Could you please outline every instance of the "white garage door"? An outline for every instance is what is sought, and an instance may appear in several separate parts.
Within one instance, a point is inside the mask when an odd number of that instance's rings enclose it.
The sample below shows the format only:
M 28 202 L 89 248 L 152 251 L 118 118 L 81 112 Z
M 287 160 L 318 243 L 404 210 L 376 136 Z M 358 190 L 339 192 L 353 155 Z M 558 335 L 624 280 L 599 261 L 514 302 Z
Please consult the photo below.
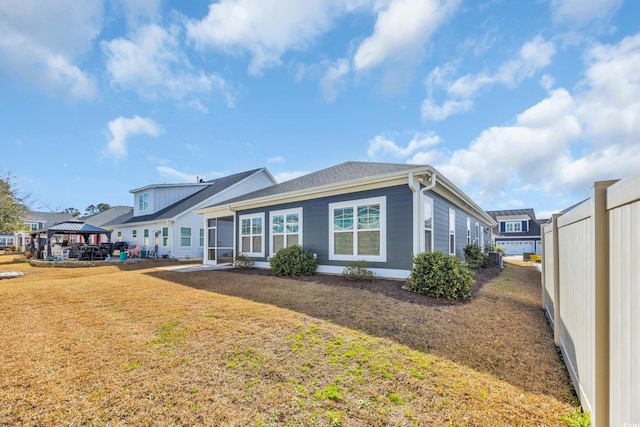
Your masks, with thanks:
M 505 249 L 505 255 L 521 255 L 525 252 L 534 252 L 534 246 L 533 242 L 512 241 L 514 242 L 498 242 L 496 245 Z

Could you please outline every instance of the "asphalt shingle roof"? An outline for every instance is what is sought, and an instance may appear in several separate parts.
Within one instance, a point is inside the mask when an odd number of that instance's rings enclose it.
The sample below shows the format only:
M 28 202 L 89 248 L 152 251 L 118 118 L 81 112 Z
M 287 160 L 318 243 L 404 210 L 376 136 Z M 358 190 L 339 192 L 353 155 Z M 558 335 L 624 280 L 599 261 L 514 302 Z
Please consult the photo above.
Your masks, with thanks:
M 245 179 L 261 170 L 262 169 L 255 169 L 243 172 L 212 180 L 206 182 L 212 184 L 195 193 L 155 213 L 147 215 L 132 217 L 120 223 L 121 224 L 144 222 L 172 218 L 191 209 L 195 206 L 220 192 L 225 189 Z M 115 221 L 111 221 L 108 225 L 116 225 Z
M 35 211 L 30 211 L 25 220 L 25 222 L 40 222 L 44 223 L 44 228 L 49 227 L 57 223 L 66 221 L 73 220 L 73 215 L 66 213 L 58 213 Z
M 133 216 L 133 207 L 125 206 L 115 206 L 105 211 L 79 218 L 77 219 L 98 227 L 102 227 L 111 223 L 119 224 L 127 220 Z
M 380 176 L 415 169 L 421 165 L 398 164 L 392 163 L 360 162 L 349 161 L 324 169 L 287 181 L 231 199 L 213 206 L 225 205 L 230 203 L 283 194 L 310 189 L 343 182 L 347 182 L 363 178 Z

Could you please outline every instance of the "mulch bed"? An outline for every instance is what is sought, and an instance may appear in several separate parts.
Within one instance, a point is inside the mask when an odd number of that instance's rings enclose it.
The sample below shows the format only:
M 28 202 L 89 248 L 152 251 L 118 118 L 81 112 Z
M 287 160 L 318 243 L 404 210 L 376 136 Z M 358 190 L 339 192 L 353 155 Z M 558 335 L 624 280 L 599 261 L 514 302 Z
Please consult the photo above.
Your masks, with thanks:
M 343 275 L 325 274 L 317 274 L 310 276 L 297 276 L 293 278 L 298 281 L 316 283 L 332 286 L 348 287 L 362 289 L 372 292 L 382 294 L 388 297 L 401 301 L 424 305 L 458 305 L 465 304 L 473 300 L 478 294 L 483 285 L 500 274 L 501 269 L 497 267 L 492 267 L 478 270 L 474 275 L 475 282 L 472 286 L 472 292 L 470 297 L 465 300 L 450 300 L 439 298 L 433 298 L 412 292 L 404 288 L 406 284 L 405 280 L 378 278 L 372 281 L 356 280 L 348 280 Z M 239 274 L 250 275 L 275 276 L 271 270 L 255 268 L 254 269 L 240 268 L 234 268 L 227 271 Z

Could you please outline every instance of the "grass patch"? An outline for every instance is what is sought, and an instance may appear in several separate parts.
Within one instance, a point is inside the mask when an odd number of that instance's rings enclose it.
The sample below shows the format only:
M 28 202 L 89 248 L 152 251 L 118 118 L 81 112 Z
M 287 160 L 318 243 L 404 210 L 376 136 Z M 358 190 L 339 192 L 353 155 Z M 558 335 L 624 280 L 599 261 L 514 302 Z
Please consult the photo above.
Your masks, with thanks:
M 508 264 L 505 272 L 519 292 L 506 291 L 497 281 L 487 283 L 476 298 L 466 304 L 432 306 L 398 300 L 382 294 L 361 289 L 266 276 L 210 271 L 183 273 L 155 270 L 147 263 L 137 266 L 97 266 L 90 268 L 40 268 L 4 261 L 0 256 L 0 271 L 21 270 L 25 277 L 0 282 L 0 312 L 5 320 L 0 327 L 0 425 L 223 425 L 228 426 L 281 425 L 353 426 L 370 425 L 564 425 L 563 417 L 577 407 L 569 401 L 570 386 L 539 305 L 539 275 L 531 266 Z

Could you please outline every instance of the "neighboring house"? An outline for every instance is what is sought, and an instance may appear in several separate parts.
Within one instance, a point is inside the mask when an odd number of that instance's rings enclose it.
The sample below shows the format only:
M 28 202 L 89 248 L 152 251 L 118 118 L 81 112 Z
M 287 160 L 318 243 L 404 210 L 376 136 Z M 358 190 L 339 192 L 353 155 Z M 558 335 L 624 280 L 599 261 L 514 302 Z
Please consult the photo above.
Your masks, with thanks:
M 495 246 L 505 249 L 505 255 L 522 255 L 524 252 L 541 254 L 541 226 L 548 220 L 537 220 L 535 214 L 534 209 L 517 209 L 513 210 L 486 211 L 498 223 L 492 230 L 492 240 Z
M 195 214 L 194 210 L 240 196 L 240 195 L 274 185 L 276 181 L 264 167 L 216 179 L 194 183 L 168 184 L 151 185 L 131 190 L 134 197 L 133 214 L 129 217 L 119 221 L 114 220 L 101 226 L 114 231 L 111 240 L 127 242 L 131 246 L 140 245 L 141 249 L 148 250 L 157 246 L 159 255 L 164 255 L 174 258 L 202 258 L 205 238 L 201 215 Z
M 78 220 L 99 228 L 105 228 L 110 225 L 115 224 L 115 225 L 124 223 L 133 217 L 133 207 L 125 206 L 116 206 L 107 210 L 78 218 Z M 103 234 L 98 236 L 92 235 L 89 242 L 85 243 L 93 244 L 97 244 L 101 242 L 106 242 L 107 236 Z M 117 241 L 119 236 L 113 234 L 110 239 Z
M 369 261 L 372 272 L 385 277 L 407 278 L 412 267 L 412 257 L 419 252 L 437 250 L 463 257 L 463 249 L 469 242 L 489 242 L 489 229 L 496 224 L 482 209 L 452 183 L 430 166 L 385 163 L 347 162 L 229 200 L 196 210 L 204 216 L 205 238 L 205 264 L 232 263 L 235 254 L 244 254 L 256 263 L 256 267 L 269 268 L 268 260 L 280 249 L 297 243 L 314 254 L 319 263 L 318 272 L 342 273 L 344 267 L 355 261 Z
M 33 231 L 46 228 L 65 221 L 73 220 L 73 215 L 66 213 L 57 213 L 34 211 L 30 211 L 24 221 L 25 225 L 25 231 L 10 235 L 6 234 L 1 234 L 8 240 L 8 236 L 13 236 L 13 245 L 17 245 L 22 246 L 23 250 L 25 250 L 26 246 L 30 244 L 30 235 L 28 231 Z M 2 237 L 0 237 L 0 243 L 2 243 Z

